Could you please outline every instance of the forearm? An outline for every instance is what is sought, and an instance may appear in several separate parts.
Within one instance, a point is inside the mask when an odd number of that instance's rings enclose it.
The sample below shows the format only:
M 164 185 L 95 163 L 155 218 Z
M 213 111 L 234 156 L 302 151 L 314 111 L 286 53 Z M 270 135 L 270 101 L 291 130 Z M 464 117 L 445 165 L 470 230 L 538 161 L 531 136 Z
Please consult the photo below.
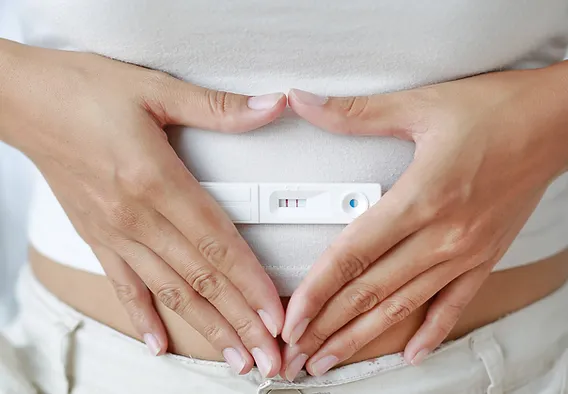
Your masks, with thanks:
M 65 112 L 60 111 L 62 102 L 72 97 L 76 100 L 77 96 L 67 92 L 67 88 L 71 83 L 73 76 L 73 62 L 70 52 L 48 49 L 26 45 L 0 38 L 0 140 L 28 154 L 30 148 L 36 148 L 45 132 L 55 126 L 49 120 L 58 119 L 59 115 L 53 118 L 50 116 L 61 112 L 62 116 L 67 116 Z
M 14 144 L 15 135 L 20 128 L 17 123 L 16 108 L 16 102 L 18 93 L 18 89 L 25 89 L 25 85 L 22 84 L 21 77 L 22 71 L 20 66 L 23 53 L 30 47 L 8 40 L 0 39 L 0 140 L 12 145 Z
M 524 88 L 525 94 L 520 97 L 520 105 L 517 116 L 528 124 L 533 135 L 534 149 L 539 145 L 545 150 L 544 157 L 550 166 L 546 169 L 552 172 L 553 178 L 568 171 L 568 61 L 563 62 L 546 68 L 526 72 L 532 75 L 531 82 Z

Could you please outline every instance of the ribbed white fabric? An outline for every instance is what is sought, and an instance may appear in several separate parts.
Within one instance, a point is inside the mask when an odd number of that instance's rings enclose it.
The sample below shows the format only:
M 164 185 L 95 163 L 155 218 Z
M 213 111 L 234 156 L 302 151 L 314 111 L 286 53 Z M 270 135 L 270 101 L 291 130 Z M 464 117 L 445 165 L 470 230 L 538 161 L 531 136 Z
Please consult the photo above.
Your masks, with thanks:
M 300 88 L 326 95 L 362 95 L 404 89 L 501 69 L 543 67 L 563 59 L 568 43 L 568 0 L 487 0 L 469 1 L 461 0 L 419 1 L 369 0 L 310 2 L 299 0 L 276 1 L 246 0 L 160 0 L 23 0 L 21 5 L 24 37 L 29 44 L 71 50 L 95 52 L 117 59 L 165 71 L 185 80 L 204 86 L 247 94 L 258 94 Z M 312 126 L 288 112 L 282 119 L 255 132 L 239 135 L 228 135 L 192 129 L 171 129 L 172 143 L 193 174 L 201 181 L 247 182 L 378 182 L 389 188 L 412 160 L 414 144 L 389 138 L 351 138 L 327 133 Z M 342 226 L 300 225 L 250 225 L 238 226 L 283 295 L 290 295 L 316 258 L 341 230 Z M 508 253 L 496 268 L 502 269 L 527 263 L 550 255 L 568 246 L 568 176 L 556 182 Z M 77 235 L 44 181 L 39 181 L 31 223 L 31 241 L 37 249 L 59 262 L 96 273 L 102 273 L 100 265 L 88 247 Z

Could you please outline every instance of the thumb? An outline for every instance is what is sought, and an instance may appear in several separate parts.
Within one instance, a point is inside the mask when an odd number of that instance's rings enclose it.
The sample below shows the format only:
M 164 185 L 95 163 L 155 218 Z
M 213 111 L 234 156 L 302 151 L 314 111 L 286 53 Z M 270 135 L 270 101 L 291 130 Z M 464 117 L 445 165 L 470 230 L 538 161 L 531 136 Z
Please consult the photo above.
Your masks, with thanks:
M 172 77 L 166 76 L 144 97 L 146 107 L 161 125 L 180 125 L 208 130 L 228 132 L 244 132 L 258 128 L 273 121 L 282 113 L 286 106 L 286 101 L 284 93 L 274 93 L 258 96 L 247 96 L 221 91 L 212 90 L 181 81 Z
M 308 92 L 296 89 L 291 89 L 288 98 L 290 107 L 300 116 L 316 126 L 332 132 L 341 134 L 358 135 L 393 136 L 403 139 L 411 140 L 412 129 L 418 117 L 412 110 L 413 104 L 412 91 L 408 91 L 367 96 L 339 97 L 328 97 L 318 96 Z

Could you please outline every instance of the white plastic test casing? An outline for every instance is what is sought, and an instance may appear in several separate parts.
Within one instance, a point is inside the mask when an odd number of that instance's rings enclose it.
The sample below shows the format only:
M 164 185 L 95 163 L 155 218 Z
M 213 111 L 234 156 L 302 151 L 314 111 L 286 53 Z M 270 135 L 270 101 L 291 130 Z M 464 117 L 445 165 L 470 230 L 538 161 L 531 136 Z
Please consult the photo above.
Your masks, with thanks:
M 253 224 L 271 223 L 276 224 L 348 224 L 380 200 L 381 192 L 381 184 L 371 183 L 229 183 L 201 182 L 202 186 L 220 205 L 228 214 L 234 223 Z

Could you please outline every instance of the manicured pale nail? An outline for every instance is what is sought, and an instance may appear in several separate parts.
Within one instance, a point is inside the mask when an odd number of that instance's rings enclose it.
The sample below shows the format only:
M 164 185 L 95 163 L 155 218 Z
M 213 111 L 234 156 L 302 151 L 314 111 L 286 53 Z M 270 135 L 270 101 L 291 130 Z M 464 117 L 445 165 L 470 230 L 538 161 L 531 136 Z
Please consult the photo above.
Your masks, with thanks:
M 244 368 L 246 364 L 246 362 L 239 352 L 233 348 L 225 348 L 222 353 L 224 358 L 233 370 L 235 373 L 240 374 Z
M 296 325 L 296 326 L 292 331 L 290 335 L 290 337 L 289 346 L 291 347 L 295 345 L 304 333 L 310 322 L 310 318 L 306 318 Z
M 153 356 L 157 356 L 160 352 L 161 351 L 161 347 L 157 339 L 153 334 L 147 333 L 142 336 L 146 345 L 152 354 Z
M 262 376 L 266 378 L 272 369 L 272 362 L 265 352 L 259 348 L 252 348 L 251 352 L 255 360 L 257 366 L 262 375 Z
M 284 93 L 274 93 L 258 96 L 254 96 L 249 98 L 247 102 L 247 106 L 251 109 L 256 110 L 267 110 L 272 108 L 284 97 Z
M 285 372 L 285 376 L 288 381 L 292 382 L 301 370 L 305 364 L 309 357 L 307 354 L 301 354 L 297 355 L 292 362 L 290 362 Z
M 257 311 L 257 312 L 263 322 L 265 326 L 274 338 L 276 338 L 278 334 L 278 329 L 276 325 L 271 317 L 268 313 L 261 309 Z
M 291 92 L 299 102 L 306 105 L 315 106 L 322 106 L 328 101 L 328 97 L 319 96 L 312 93 L 297 89 L 292 89 Z
M 423 362 L 426 357 L 430 354 L 430 351 L 427 349 L 422 349 L 415 355 L 411 362 L 411 363 L 413 366 L 417 366 Z
M 312 365 L 312 370 L 315 376 L 319 377 L 320 376 L 321 376 L 327 372 L 339 362 L 338 358 L 334 356 L 327 356 L 319 360 Z

